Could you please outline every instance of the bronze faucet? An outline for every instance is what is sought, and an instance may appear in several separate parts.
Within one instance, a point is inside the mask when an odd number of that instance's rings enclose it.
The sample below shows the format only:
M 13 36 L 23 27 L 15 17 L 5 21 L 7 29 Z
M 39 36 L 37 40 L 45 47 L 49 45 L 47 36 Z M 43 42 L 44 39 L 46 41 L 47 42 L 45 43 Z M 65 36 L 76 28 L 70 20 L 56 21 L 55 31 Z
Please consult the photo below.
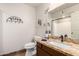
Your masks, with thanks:
M 61 38 L 61 42 L 65 41 L 63 39 L 63 35 L 61 35 L 60 38 Z
M 63 42 L 65 38 L 66 40 L 68 36 L 67 35 L 66 33 L 63 37 L 63 35 L 60 36 L 61 40 L 61 42 Z

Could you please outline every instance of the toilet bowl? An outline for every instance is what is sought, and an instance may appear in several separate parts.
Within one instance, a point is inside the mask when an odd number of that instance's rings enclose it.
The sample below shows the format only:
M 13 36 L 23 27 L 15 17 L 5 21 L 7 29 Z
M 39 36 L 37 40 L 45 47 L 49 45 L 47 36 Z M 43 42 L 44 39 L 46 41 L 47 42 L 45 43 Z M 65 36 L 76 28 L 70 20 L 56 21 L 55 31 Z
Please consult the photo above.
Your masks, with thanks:
M 30 43 L 25 44 L 26 54 L 24 55 L 28 56 L 32 56 L 36 54 L 36 44 L 34 42 L 30 42 Z

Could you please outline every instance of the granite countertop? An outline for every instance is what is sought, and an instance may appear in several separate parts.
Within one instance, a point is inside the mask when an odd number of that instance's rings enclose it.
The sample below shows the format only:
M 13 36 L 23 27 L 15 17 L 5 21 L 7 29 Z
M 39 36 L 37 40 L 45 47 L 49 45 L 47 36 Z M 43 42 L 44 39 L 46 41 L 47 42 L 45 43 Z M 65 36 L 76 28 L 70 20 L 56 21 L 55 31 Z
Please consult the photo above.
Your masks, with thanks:
M 75 56 L 79 56 L 79 45 L 77 44 L 66 42 L 61 42 L 57 40 L 53 39 L 47 40 L 48 41 L 44 41 L 40 40 L 43 38 L 39 37 L 35 37 L 36 42 L 38 42 L 46 46 L 52 48 L 50 49 L 54 49 L 65 54 Z M 63 45 L 62 46 L 58 46 L 53 44 L 48 43 L 50 42 L 55 42 L 59 45 Z M 65 45 L 69 47 L 67 49 L 65 46 Z

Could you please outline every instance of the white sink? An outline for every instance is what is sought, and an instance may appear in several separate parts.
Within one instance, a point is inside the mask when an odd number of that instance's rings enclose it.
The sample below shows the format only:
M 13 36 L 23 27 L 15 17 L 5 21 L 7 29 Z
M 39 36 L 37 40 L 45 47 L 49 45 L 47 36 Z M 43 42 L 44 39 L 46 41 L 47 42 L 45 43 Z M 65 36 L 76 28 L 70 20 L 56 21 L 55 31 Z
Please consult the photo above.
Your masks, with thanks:
M 54 42 L 47 42 L 58 47 L 66 49 L 70 49 L 72 47 L 61 42 L 56 42 L 52 41 Z

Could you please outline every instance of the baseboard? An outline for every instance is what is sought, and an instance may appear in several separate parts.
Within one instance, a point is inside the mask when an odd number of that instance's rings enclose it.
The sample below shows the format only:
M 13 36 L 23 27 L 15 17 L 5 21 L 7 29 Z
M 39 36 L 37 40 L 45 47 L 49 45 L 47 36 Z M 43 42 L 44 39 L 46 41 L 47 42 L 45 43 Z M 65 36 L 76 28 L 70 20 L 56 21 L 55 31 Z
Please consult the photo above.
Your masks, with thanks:
M 16 54 L 14 53 L 26 51 L 26 49 L 22 49 L 17 51 L 6 53 L 8 54 L 3 54 L 0 56 L 6 56 L 12 54 Z

